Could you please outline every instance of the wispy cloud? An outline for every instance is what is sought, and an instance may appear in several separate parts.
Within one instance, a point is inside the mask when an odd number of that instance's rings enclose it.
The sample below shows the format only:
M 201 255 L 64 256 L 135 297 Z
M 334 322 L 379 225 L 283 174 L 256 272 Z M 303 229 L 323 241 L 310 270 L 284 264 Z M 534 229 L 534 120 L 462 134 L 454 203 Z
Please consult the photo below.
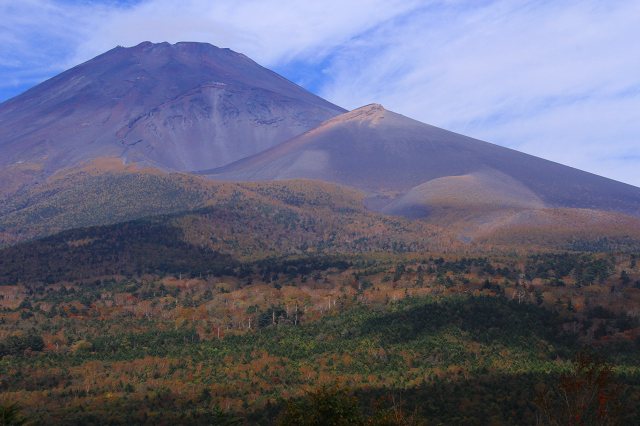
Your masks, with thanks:
M 348 108 L 375 100 L 417 119 L 640 186 L 639 163 L 615 161 L 622 152 L 640 150 L 640 55 L 636 54 L 640 31 L 640 3 L 633 2 L 582 1 L 449 2 L 423 8 L 407 20 L 387 22 L 371 34 L 343 49 L 327 73 L 334 79 L 324 87 L 321 94 Z
M 95 27 L 94 23 L 110 13 L 112 8 L 104 4 L 77 1 L 24 0 L 18 1 L 0 1 L 0 84 L 0 100 L 3 100 L 44 80 L 67 68 L 72 61 L 82 40 L 86 40 Z
M 274 68 L 344 107 L 355 107 L 375 101 L 401 113 L 426 122 L 640 186 L 637 157 L 640 153 L 640 58 L 636 46 L 640 36 L 640 5 L 637 1 L 569 0 L 547 1 L 507 0 L 364 0 L 308 2 L 293 0 L 251 0 L 240 2 L 229 0 L 146 0 L 142 1 L 54 0 L 24 0 L 20 2 L 0 2 L 0 46 L 0 97 L 4 86 L 22 87 L 118 45 L 130 46 L 145 40 L 174 42 L 184 40 L 204 41 L 241 51 L 261 63 Z
M 346 2 L 342 0 L 325 0 L 321 2 L 302 2 L 298 0 L 257 0 L 235 1 L 185 0 L 178 2 L 171 0 L 148 0 L 131 7 L 114 9 L 112 13 L 95 23 L 95 31 L 79 45 L 78 54 L 80 58 L 89 57 L 114 45 L 134 45 L 142 40 L 174 42 L 188 40 L 204 41 L 238 50 L 263 63 L 269 64 L 282 63 L 294 60 L 317 60 L 329 54 L 335 47 L 364 32 L 416 7 L 421 2 L 417 0 L 359 0 Z
M 35 80 L 42 79 L 93 57 L 118 45 L 131 46 L 146 40 L 157 42 L 201 41 L 232 49 L 246 54 L 264 65 L 284 69 L 294 62 L 300 65 L 320 63 L 339 46 L 381 24 L 410 11 L 423 2 L 419 0 L 326 0 L 322 2 L 303 2 L 296 0 L 247 0 L 240 2 L 233 0 L 184 0 L 179 2 L 172 0 L 22 0 L 18 2 L 0 1 L 0 16 L 4 17 L 0 25 L 0 77 L 5 77 L 4 83 L 0 81 L 0 95 L 14 93 Z

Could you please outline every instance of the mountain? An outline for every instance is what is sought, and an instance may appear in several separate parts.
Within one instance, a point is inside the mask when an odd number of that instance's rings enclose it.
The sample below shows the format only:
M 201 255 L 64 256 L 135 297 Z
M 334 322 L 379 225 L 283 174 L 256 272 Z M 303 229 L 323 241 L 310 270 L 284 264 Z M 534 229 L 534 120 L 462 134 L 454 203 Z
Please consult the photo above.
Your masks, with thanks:
M 302 178 L 316 179 L 338 183 L 366 191 L 370 195 L 369 206 L 393 214 L 421 217 L 438 210 L 467 209 L 518 209 L 577 208 L 610 211 L 640 216 L 640 188 L 625 184 L 516 151 L 464 136 L 416 121 L 385 109 L 381 105 L 372 104 L 330 119 L 313 129 L 273 148 L 223 167 L 202 172 L 216 179 L 257 181 Z
M 599 237 L 610 237 L 616 246 L 635 244 L 640 238 L 640 189 L 588 173 L 421 123 L 373 104 L 348 113 L 235 52 L 200 43 L 154 44 L 146 42 L 131 48 L 116 48 L 68 71 L 0 105 L 0 247 L 76 228 L 109 225 L 160 215 L 190 214 L 206 208 L 224 209 L 239 196 L 248 197 L 243 209 L 266 211 L 280 208 L 280 195 L 296 187 L 294 199 L 315 199 L 317 181 L 334 183 L 325 192 L 321 201 L 333 203 L 342 191 L 354 190 L 350 208 L 315 214 L 312 207 L 306 212 L 309 223 L 327 223 L 317 238 L 323 247 L 344 233 L 362 241 L 372 229 L 384 230 L 395 215 L 429 222 L 393 228 L 402 234 L 372 245 L 381 250 L 402 250 L 435 245 L 423 243 L 429 237 L 443 250 L 462 244 L 513 246 L 564 247 L 577 241 L 582 246 L 592 246 Z M 253 217 L 233 208 L 221 221 L 233 221 L 228 233 L 242 235 L 243 244 L 252 245 L 251 254 L 278 252 L 270 243 L 271 232 L 256 231 L 251 225 L 264 220 L 258 211 Z M 183 233 L 208 235 L 211 228 L 195 226 L 203 220 L 190 220 L 183 227 Z M 238 181 L 259 181 L 259 198 L 253 190 Z M 230 248 L 216 245 L 213 249 L 228 253 Z M 338 215 L 334 221 L 325 222 L 325 215 Z M 274 180 L 307 179 L 276 184 Z M 364 207 L 382 214 L 367 215 Z M 305 240 L 317 239 L 307 232 Z
M 145 42 L 130 48 L 118 47 L 65 72 L 0 105 L 0 168 L 9 168 L 11 176 L 18 186 L 16 175 L 24 174 L 24 165 L 48 173 L 99 157 L 118 157 L 124 162 L 138 162 L 165 169 L 186 171 L 220 166 L 261 151 L 313 127 L 344 110 L 314 95 L 239 53 L 203 43 L 156 44 Z M 31 177 L 27 172 L 24 181 Z

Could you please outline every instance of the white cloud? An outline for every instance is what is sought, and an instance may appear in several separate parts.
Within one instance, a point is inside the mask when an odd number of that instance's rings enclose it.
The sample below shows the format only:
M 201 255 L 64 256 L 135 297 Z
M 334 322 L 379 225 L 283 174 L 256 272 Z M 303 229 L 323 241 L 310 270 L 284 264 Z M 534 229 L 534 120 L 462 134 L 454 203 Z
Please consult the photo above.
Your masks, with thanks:
M 239 51 L 266 65 L 274 65 L 292 60 L 320 60 L 342 43 L 416 7 L 421 0 L 324 0 L 320 2 L 303 2 L 296 0 L 246 0 L 241 2 L 233 0 L 184 0 L 179 2 L 172 0 L 145 0 L 132 4 L 119 4 L 110 1 L 36 0 L 22 0 L 18 2 L 0 0 L 0 14 L 4 17 L 0 29 L 0 40 L 5 42 L 0 53 L 0 67 L 6 67 L 17 58 L 24 63 L 46 65 L 46 69 L 68 67 L 89 59 L 118 45 L 132 46 L 146 40 L 155 42 L 202 41 Z
M 306 2 L 295 0 L 183 0 L 148 0 L 127 7 L 97 1 L 29 0 L 15 2 L 0 0 L 0 15 L 4 16 L 0 29 L 0 73 L 6 84 L 35 80 L 119 45 L 130 46 L 145 40 L 178 42 L 183 40 L 204 41 L 241 51 L 266 66 L 284 67 L 291 62 L 325 66 L 320 94 L 345 107 L 355 107 L 375 101 L 413 118 L 640 186 L 640 160 L 640 58 L 636 46 L 640 36 L 640 3 L 636 1 L 572 0 L 544 1 L 509 0 L 365 0 Z
M 235 1 L 185 0 L 178 2 L 171 0 L 149 0 L 130 8 L 116 10 L 96 23 L 93 33 L 79 45 L 78 57 L 90 57 L 117 44 L 128 46 L 137 44 L 142 40 L 175 42 L 187 40 L 203 41 L 240 51 L 262 63 L 269 64 L 302 58 L 309 59 L 322 57 L 338 45 L 363 32 L 411 9 L 421 2 L 417 0 L 326 0 L 319 2 L 311 2 L 295 0 L 257 0 Z

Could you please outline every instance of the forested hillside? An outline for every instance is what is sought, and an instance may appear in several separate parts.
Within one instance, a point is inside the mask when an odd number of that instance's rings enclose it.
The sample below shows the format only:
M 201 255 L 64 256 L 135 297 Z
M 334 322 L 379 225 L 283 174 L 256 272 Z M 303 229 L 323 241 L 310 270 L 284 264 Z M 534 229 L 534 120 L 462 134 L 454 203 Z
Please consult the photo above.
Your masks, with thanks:
M 237 424 L 293 424 L 298 409 L 320 409 L 313 404 L 345 404 L 364 424 L 466 423 L 534 424 L 537 416 L 550 412 L 539 399 L 556 391 L 568 374 L 578 381 L 573 360 L 586 347 L 614 368 L 600 392 L 625 391 L 611 396 L 609 415 L 628 425 L 637 422 L 640 381 L 640 326 L 637 308 L 640 304 L 640 272 L 637 255 L 565 253 L 522 256 L 468 257 L 422 257 L 410 254 L 278 257 L 231 263 L 219 257 L 220 265 L 230 266 L 209 274 L 186 276 L 178 272 L 97 279 L 91 282 L 39 283 L 1 287 L 0 339 L 2 400 L 19 402 L 25 415 L 43 424 L 173 424 L 239 420 Z

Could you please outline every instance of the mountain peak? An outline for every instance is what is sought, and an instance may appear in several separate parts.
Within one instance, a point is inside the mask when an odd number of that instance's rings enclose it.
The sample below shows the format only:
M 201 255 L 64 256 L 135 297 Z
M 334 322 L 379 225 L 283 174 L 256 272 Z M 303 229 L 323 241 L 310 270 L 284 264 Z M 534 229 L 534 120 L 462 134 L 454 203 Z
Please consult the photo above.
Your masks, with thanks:
M 384 106 L 378 103 L 371 103 L 355 109 L 352 111 L 383 111 L 385 110 Z
M 0 167 L 21 161 L 46 165 L 45 169 L 54 171 L 87 160 L 103 157 L 116 157 L 128 162 L 138 162 L 176 170 L 190 170 L 217 167 L 263 150 L 312 128 L 345 111 L 236 52 L 206 43 L 182 42 L 173 44 L 146 41 L 131 47 L 117 47 L 61 74 L 0 105 L 0 138 L 1 144 Z
M 381 104 L 373 103 L 355 109 L 328 120 L 325 124 L 331 126 L 342 123 L 355 122 L 367 123 L 371 125 L 377 125 L 385 116 L 386 110 Z
M 375 116 L 383 116 L 386 110 L 381 104 L 376 103 L 373 103 L 357 108 L 346 114 L 351 114 L 355 117 L 363 117 L 361 116 L 372 118 Z
M 147 57 L 162 57 L 175 60 L 179 62 L 206 61 L 206 58 L 212 59 L 216 61 L 241 60 L 245 62 L 249 61 L 257 66 L 253 60 L 242 54 L 227 48 L 219 47 L 209 43 L 184 41 L 178 42 L 173 44 L 165 41 L 156 43 L 149 41 L 144 41 L 138 44 L 128 47 L 118 46 L 102 55 L 111 60 L 120 60 L 132 57 L 142 58 Z
M 131 47 L 131 48 L 136 49 L 143 49 L 156 47 L 163 46 L 168 46 L 171 44 L 167 42 L 154 43 L 150 41 L 143 41 L 136 45 Z
M 199 42 L 183 41 L 175 43 L 170 43 L 166 41 L 160 42 L 155 43 L 150 41 L 143 41 L 136 45 L 127 48 L 130 49 L 135 49 L 139 50 L 144 49 L 171 48 L 204 48 L 225 50 L 229 50 L 231 49 L 221 48 L 212 44 L 204 42 Z

